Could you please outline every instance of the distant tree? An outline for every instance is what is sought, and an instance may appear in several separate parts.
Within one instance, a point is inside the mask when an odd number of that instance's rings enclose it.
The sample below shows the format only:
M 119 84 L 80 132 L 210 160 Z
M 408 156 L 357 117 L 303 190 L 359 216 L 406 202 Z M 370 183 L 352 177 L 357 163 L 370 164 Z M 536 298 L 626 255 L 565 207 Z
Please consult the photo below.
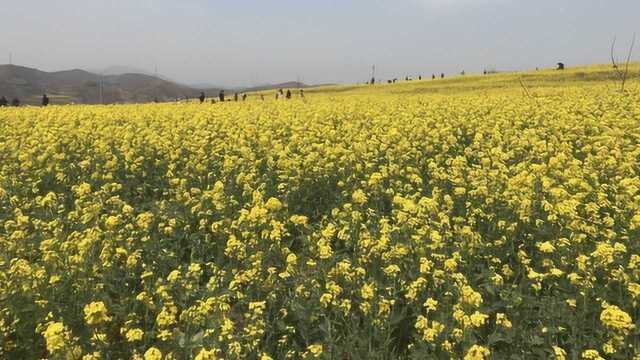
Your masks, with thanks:
M 12 106 L 16 107 L 20 106 L 20 100 L 18 98 L 14 98 L 12 101 Z
M 0 98 L 0 107 L 6 107 L 8 104 L 8 100 L 3 96 L 1 97 Z

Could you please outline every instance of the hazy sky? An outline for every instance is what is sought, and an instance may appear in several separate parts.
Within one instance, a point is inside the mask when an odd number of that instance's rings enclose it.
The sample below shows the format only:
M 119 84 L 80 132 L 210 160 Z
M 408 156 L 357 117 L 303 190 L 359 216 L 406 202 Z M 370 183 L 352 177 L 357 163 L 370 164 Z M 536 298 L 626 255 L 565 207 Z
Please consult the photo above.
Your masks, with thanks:
M 8 63 L 9 52 L 13 52 L 13 63 L 50 71 L 74 68 L 92 69 L 123 65 L 154 71 L 183 83 L 211 83 L 225 85 L 244 85 L 300 79 L 308 83 L 365 81 L 369 76 L 372 64 L 377 64 L 377 77 L 382 79 L 437 72 L 481 71 L 485 67 L 501 70 L 551 66 L 560 60 L 570 64 L 601 63 L 608 61 L 611 38 L 617 33 L 620 47 L 627 46 L 634 31 L 640 36 L 640 0 L 238 0 L 210 1 L 200 0 L 26 0 L 12 1 L 2 0 L 0 6 L 0 63 Z

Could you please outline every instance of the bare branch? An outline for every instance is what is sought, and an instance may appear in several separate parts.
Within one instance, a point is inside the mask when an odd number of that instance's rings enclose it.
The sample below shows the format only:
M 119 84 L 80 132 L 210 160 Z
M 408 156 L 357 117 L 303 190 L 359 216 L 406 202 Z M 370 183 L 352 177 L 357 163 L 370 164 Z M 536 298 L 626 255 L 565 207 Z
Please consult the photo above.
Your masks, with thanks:
M 618 67 L 615 60 L 615 52 L 616 36 L 614 36 L 611 47 L 611 51 L 610 53 L 611 57 L 611 61 L 614 69 L 618 72 Z
M 618 78 L 620 80 L 622 80 L 623 74 L 615 60 L 615 47 L 617 38 L 618 37 L 614 36 L 611 47 L 611 60 L 615 74 Z
M 629 70 L 629 66 L 635 44 L 636 38 L 636 34 L 634 33 L 627 57 L 626 61 L 625 68 L 623 75 L 621 87 L 621 91 L 624 91 L 624 89 L 628 74 Z
M 527 87 L 524 83 L 521 77 L 518 78 L 520 84 L 524 91 L 527 97 L 534 99 L 536 98 L 529 92 L 529 91 Z

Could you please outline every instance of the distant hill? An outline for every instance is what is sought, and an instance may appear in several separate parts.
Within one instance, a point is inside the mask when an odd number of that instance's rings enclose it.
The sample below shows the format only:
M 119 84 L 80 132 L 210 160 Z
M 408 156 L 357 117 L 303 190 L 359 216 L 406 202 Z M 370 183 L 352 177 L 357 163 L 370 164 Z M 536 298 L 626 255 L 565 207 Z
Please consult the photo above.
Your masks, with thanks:
M 99 68 L 91 69 L 85 69 L 86 71 L 97 74 L 106 75 L 121 75 L 131 73 L 141 74 L 148 75 L 153 75 L 153 73 L 149 71 L 139 68 L 121 65 L 113 65 L 105 68 L 97 69 Z M 163 77 L 157 76 L 161 78 Z
M 18 98 L 23 104 L 39 104 L 42 94 L 46 92 L 51 99 L 52 104 L 78 103 L 95 104 L 100 102 L 100 88 L 102 87 L 103 103 L 120 103 L 149 102 L 155 99 L 162 101 L 171 101 L 177 98 L 192 97 L 197 97 L 201 90 L 182 85 L 163 79 L 146 74 L 134 73 L 126 73 L 103 76 L 83 70 L 78 69 L 54 72 L 46 72 L 31 68 L 13 65 L 0 65 L 0 96 L 4 96 L 8 99 Z M 205 89 L 207 94 L 216 94 L 220 89 Z

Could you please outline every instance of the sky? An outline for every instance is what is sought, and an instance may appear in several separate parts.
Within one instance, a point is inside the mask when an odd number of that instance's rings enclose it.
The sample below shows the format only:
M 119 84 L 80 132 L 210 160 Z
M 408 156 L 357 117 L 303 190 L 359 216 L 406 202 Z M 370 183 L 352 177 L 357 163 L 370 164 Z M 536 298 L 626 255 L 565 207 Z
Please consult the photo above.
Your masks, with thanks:
M 362 82 L 370 78 L 373 64 L 378 79 L 400 78 L 437 73 L 480 72 L 484 69 L 511 70 L 551 67 L 560 60 L 569 65 L 609 62 L 611 40 L 617 35 L 620 58 L 628 47 L 634 32 L 640 37 L 640 0 L 236 0 L 215 1 L 211 0 L 24 0 L 16 1 L 0 0 L 0 64 L 9 62 L 9 52 L 14 64 L 50 71 L 73 69 L 101 69 L 116 65 L 145 69 L 185 84 L 205 83 L 226 86 L 244 86 L 298 80 L 309 84 Z M 640 38 L 634 58 L 640 60 Z

